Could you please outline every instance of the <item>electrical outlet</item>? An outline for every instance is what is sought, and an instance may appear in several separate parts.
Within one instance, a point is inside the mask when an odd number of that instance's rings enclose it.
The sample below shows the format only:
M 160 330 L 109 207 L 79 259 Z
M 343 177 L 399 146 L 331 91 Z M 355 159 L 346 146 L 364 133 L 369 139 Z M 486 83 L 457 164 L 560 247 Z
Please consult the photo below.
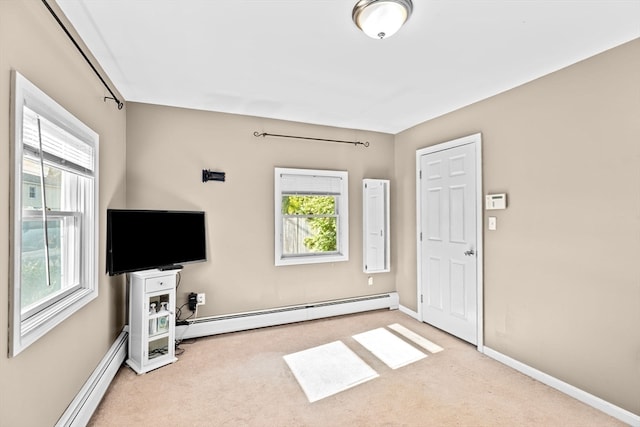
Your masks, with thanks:
M 371 286 L 373 285 L 374 281 L 373 277 L 371 276 L 369 276 L 368 279 L 368 285 Z
M 188 296 L 188 304 L 189 310 L 193 312 L 196 310 L 197 302 L 197 298 L 198 294 L 191 292 Z
M 206 297 L 205 293 L 198 293 L 197 296 L 197 305 L 205 305 L 206 301 Z

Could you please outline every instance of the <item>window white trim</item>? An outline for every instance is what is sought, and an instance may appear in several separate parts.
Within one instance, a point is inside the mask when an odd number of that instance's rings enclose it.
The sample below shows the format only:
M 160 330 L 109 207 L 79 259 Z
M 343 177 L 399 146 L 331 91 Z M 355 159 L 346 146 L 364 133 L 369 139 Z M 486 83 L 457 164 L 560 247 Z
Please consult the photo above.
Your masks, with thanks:
M 98 163 L 99 139 L 97 134 L 16 71 L 12 71 L 11 129 L 12 189 L 11 231 L 12 235 L 10 276 L 9 357 L 15 356 L 73 314 L 98 296 L 98 187 Z M 85 203 L 85 216 L 86 226 L 82 229 L 86 239 L 79 256 L 82 267 L 79 278 L 80 283 L 62 292 L 44 308 L 34 313 L 22 313 L 21 302 L 22 206 L 22 198 L 29 194 L 22 195 L 22 164 L 24 145 L 23 131 L 24 109 L 25 105 L 29 109 L 92 149 L 92 164 L 84 163 L 90 168 L 86 171 L 92 175 L 92 188 L 87 189 L 92 193 L 93 200 L 90 204 Z
M 275 168 L 274 183 L 275 263 L 278 266 L 347 261 L 349 257 L 349 244 L 348 240 L 349 232 L 348 201 L 348 172 L 342 171 L 282 168 Z M 330 253 L 318 253 L 290 256 L 283 256 L 283 234 L 282 196 L 287 194 L 324 195 L 332 195 L 336 197 L 336 210 L 338 215 L 337 238 L 338 251 Z

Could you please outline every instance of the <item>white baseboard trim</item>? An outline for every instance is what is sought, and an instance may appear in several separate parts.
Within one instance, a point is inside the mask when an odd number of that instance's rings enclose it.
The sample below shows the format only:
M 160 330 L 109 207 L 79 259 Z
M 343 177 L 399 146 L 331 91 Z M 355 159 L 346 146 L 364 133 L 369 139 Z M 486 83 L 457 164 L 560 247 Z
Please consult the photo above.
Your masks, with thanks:
M 294 306 L 290 306 L 271 309 L 195 319 L 186 325 L 180 325 L 176 327 L 176 339 L 179 340 L 266 327 L 355 313 L 381 309 L 398 309 L 399 296 L 395 291 L 390 293 L 344 299 Z
M 126 358 L 127 353 L 128 331 L 128 327 L 126 326 L 109 349 L 101 361 L 56 424 L 56 427 L 75 427 L 86 426 L 97 407 L 118 370 Z
M 598 397 L 536 369 L 485 346 L 483 349 L 484 354 L 514 369 L 570 396 L 623 422 L 635 427 L 640 427 L 640 416 L 610 403 Z
M 399 311 L 411 317 L 420 322 L 421 322 L 421 320 L 418 313 L 402 305 L 399 305 Z

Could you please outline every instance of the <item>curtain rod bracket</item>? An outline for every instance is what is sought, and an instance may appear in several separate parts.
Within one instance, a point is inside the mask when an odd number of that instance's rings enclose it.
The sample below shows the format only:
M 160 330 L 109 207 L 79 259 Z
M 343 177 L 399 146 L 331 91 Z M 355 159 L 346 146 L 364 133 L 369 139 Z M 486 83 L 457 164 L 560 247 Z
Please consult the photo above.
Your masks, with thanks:
M 369 141 L 362 142 L 358 141 L 350 141 L 330 139 L 299 136 L 288 135 L 276 134 L 272 134 L 264 132 L 261 133 L 256 131 L 252 134 L 256 137 L 263 137 L 263 138 L 268 136 L 273 137 L 290 138 L 307 140 L 316 141 L 329 142 L 340 143 L 353 144 L 354 146 L 361 145 L 365 147 L 369 147 Z
M 122 110 L 124 103 L 115 98 L 111 97 L 104 97 L 103 100 L 105 102 L 108 100 L 112 100 L 116 103 L 119 110 Z

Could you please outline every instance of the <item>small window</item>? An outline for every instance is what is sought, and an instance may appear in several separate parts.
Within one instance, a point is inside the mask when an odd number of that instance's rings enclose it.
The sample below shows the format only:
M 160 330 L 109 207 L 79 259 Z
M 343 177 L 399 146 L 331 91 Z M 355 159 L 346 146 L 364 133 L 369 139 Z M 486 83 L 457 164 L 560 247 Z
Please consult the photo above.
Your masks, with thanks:
M 13 280 L 10 325 L 11 330 L 10 355 L 14 356 L 97 296 L 97 178 L 98 136 L 18 73 L 13 73 L 14 102 L 13 107 L 14 132 L 13 141 L 15 185 L 13 191 L 13 217 L 12 274 Z
M 343 171 L 333 171 L 275 168 L 275 265 L 285 265 L 343 261 L 348 260 L 348 173 Z

